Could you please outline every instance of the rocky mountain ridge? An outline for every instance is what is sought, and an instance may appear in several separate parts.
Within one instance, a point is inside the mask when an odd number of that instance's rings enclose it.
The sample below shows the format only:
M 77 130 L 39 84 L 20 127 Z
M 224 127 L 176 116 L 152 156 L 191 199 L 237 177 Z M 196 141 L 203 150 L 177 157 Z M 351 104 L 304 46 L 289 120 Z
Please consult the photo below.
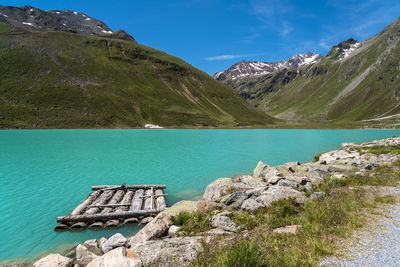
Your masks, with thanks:
M 303 65 L 296 69 L 286 69 L 261 75 L 249 75 L 233 79 L 229 77 L 220 80 L 229 85 L 251 104 L 270 115 L 289 121 L 312 123 L 332 123 L 366 125 L 373 127 L 397 127 L 400 110 L 400 101 L 399 90 L 400 72 L 397 66 L 400 59 L 400 20 L 398 19 L 378 34 L 361 42 L 351 38 L 333 46 L 326 56 L 314 64 Z
M 229 79 L 235 79 L 248 76 L 256 76 L 268 74 L 280 71 L 284 69 L 295 69 L 301 66 L 313 64 L 318 62 L 322 59 L 322 55 L 318 54 L 313 54 L 312 52 L 308 52 L 304 54 L 298 54 L 284 61 L 274 62 L 269 62 L 247 61 L 244 60 L 231 66 L 230 68 L 224 71 L 218 72 L 213 76 L 216 79 L 221 81 Z
M 0 21 L 11 25 L 15 27 L 21 28 L 27 31 L 62 31 L 76 33 L 86 35 L 99 35 L 103 36 L 110 35 L 123 32 L 114 32 L 103 22 L 85 14 L 74 11 L 52 10 L 46 11 L 30 6 L 19 7 L 9 6 L 4 6 L 0 5 Z M 127 39 L 134 41 L 133 37 L 129 36 Z

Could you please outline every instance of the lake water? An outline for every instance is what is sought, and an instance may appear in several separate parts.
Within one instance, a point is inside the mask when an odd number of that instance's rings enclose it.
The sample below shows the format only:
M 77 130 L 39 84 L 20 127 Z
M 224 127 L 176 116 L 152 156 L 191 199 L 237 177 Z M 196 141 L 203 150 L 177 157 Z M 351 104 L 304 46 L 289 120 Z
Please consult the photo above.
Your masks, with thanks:
M 137 226 L 127 226 L 110 231 L 54 232 L 53 229 L 56 225 L 56 216 L 66 215 L 90 193 L 92 185 L 111 184 L 167 184 L 167 200 L 169 205 L 183 199 L 195 199 L 200 197 L 208 184 L 217 178 L 243 174 L 252 172 L 259 160 L 272 165 L 278 165 L 290 161 L 310 162 L 316 153 L 340 148 L 341 142 L 360 142 L 400 135 L 400 130 L 31 130 L 0 130 L 0 261 L 22 257 L 32 259 L 44 251 L 58 251 L 67 245 L 94 238 L 107 237 L 119 231 L 128 236 L 138 230 Z

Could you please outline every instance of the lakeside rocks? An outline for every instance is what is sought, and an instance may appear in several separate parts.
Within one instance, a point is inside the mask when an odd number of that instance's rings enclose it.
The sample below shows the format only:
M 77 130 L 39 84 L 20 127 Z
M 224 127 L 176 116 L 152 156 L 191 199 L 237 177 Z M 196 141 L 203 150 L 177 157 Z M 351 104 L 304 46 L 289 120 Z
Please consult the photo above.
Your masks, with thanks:
M 101 249 L 104 252 L 102 253 L 106 253 L 116 248 L 121 247 L 126 247 L 127 245 L 127 241 L 128 241 L 122 234 L 118 233 L 116 233 L 116 234 L 112 236 L 102 244 Z
M 322 153 L 318 161 L 301 164 L 297 162 L 291 162 L 277 166 L 271 166 L 259 161 L 252 175 L 235 175 L 231 178 L 220 178 L 209 184 L 204 192 L 203 199 L 199 201 L 181 201 L 162 212 L 152 219 L 146 218 L 148 223 L 134 237 L 126 238 L 120 234 L 116 234 L 108 239 L 90 240 L 76 246 L 76 258 L 73 260 L 57 254 L 52 254 L 34 263 L 36 267 L 49 266 L 70 266 L 74 263 L 79 266 L 187 266 L 196 258 L 198 252 L 202 250 L 202 245 L 213 241 L 215 237 L 228 238 L 234 237 L 242 229 L 233 221 L 232 212 L 254 211 L 261 208 L 267 208 L 275 201 L 292 198 L 299 204 L 324 197 L 325 192 L 315 192 L 307 198 L 304 191 L 311 189 L 313 185 L 329 178 L 345 179 L 350 175 L 372 175 L 370 171 L 385 164 L 390 165 L 400 159 L 400 155 L 395 155 L 390 153 L 377 155 L 361 152 L 364 145 L 342 144 L 343 149 Z M 210 212 L 210 218 L 208 222 L 210 229 L 195 236 L 181 236 L 180 227 L 172 224 L 173 218 L 183 211 L 189 213 L 197 211 Z M 400 188 L 388 187 L 368 187 L 364 186 L 351 188 L 349 190 L 360 188 L 372 193 L 370 197 L 390 195 L 400 199 Z M 273 230 L 278 234 L 297 234 L 302 225 L 290 225 Z M 400 144 L 400 138 L 389 138 L 384 140 L 378 140 L 366 143 L 369 146 L 388 144 Z M 54 265 L 44 265 L 50 263 Z
M 124 247 L 120 247 L 115 249 L 108 252 L 102 256 L 98 257 L 93 260 L 87 265 L 85 266 L 90 267 L 142 267 L 143 265 L 142 261 L 139 259 L 133 251 Z
M 131 248 L 143 262 L 144 266 L 185 266 L 187 265 L 196 258 L 198 252 L 202 249 L 200 241 L 203 237 L 199 236 L 192 237 L 182 237 L 164 238 L 156 240 L 152 240 L 139 243 L 132 244 Z
M 59 254 L 49 254 L 49 255 L 37 261 L 33 264 L 33 267 L 72 267 L 73 261 L 72 259 L 65 257 Z

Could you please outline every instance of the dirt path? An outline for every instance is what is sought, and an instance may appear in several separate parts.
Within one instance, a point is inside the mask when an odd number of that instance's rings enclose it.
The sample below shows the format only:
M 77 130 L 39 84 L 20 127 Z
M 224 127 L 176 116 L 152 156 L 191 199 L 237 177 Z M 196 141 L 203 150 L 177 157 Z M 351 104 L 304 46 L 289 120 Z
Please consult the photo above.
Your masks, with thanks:
M 368 229 L 355 233 L 353 237 L 355 241 L 348 245 L 349 244 L 344 245 L 349 247 L 344 250 L 344 256 L 339 258 L 335 257 L 326 258 L 320 262 L 320 265 L 325 266 L 377 266 L 381 267 L 392 266 L 400 266 L 400 204 L 392 205 L 384 205 L 381 209 L 382 214 L 372 215 L 370 219 L 371 223 L 368 227 Z

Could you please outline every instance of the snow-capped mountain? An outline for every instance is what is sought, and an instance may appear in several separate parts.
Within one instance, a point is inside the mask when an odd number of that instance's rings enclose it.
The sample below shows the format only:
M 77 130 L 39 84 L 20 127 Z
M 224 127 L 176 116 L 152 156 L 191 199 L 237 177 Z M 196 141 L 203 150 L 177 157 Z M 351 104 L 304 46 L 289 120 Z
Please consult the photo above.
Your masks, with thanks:
M 46 11 L 29 6 L 20 7 L 6 6 L 0 5 L 0 22 L 4 22 L 12 25 L 16 27 L 23 28 L 29 31 L 64 31 L 88 35 L 109 35 L 114 33 L 106 24 L 85 14 L 74 11 L 66 11 L 56 10 Z
M 292 57 L 285 61 L 275 62 L 268 62 L 246 61 L 242 61 L 233 65 L 228 69 L 224 71 L 216 73 L 213 77 L 218 80 L 235 79 L 239 77 L 250 76 L 254 76 L 267 74 L 279 71 L 286 68 L 297 68 L 303 65 L 313 64 L 320 61 L 323 57 L 319 54 L 315 54 L 308 52 L 304 54 L 299 54 Z

